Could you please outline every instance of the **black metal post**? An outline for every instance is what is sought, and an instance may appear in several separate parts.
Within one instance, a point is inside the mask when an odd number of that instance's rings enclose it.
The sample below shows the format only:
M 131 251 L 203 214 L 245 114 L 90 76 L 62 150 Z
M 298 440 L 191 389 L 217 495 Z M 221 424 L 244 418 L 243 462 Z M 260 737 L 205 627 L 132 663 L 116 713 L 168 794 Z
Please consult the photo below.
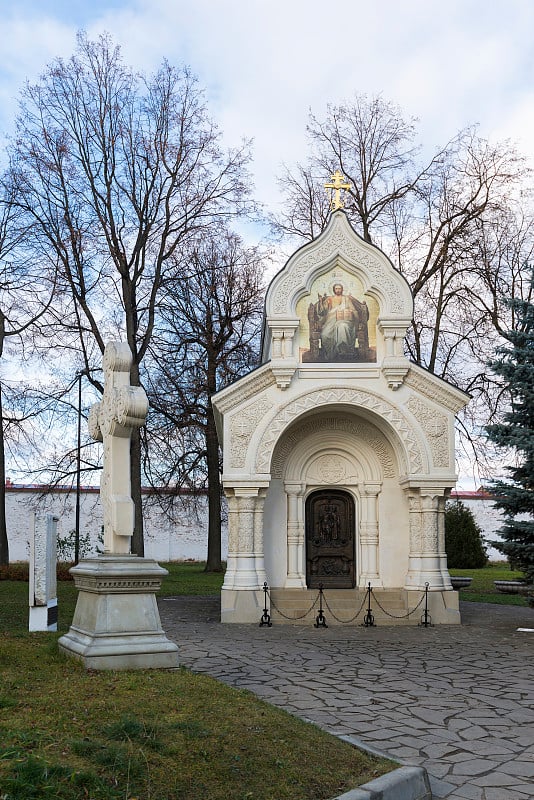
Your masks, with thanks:
M 366 627 L 372 627 L 376 626 L 374 621 L 374 617 L 372 613 L 371 604 L 371 594 L 372 590 L 371 588 L 371 584 L 369 581 L 367 592 L 367 598 L 368 602 L 367 611 L 365 615 L 363 625 Z
M 74 556 L 75 564 L 78 564 L 79 560 L 80 536 L 80 506 L 81 484 L 81 423 L 82 411 L 81 407 L 82 397 L 82 372 L 78 372 L 78 416 L 77 439 L 76 495 L 75 518 L 75 549 Z
M 263 585 L 264 597 L 264 605 L 263 614 L 260 620 L 259 627 L 266 625 L 271 628 L 272 624 L 270 615 L 268 612 L 268 585 L 265 581 Z
M 421 618 L 420 626 L 426 627 L 433 626 L 431 622 L 431 616 L 428 611 L 428 598 L 429 584 L 427 581 L 425 584 L 425 605 L 424 612 Z
M 324 616 L 323 609 L 323 585 L 322 582 L 319 586 L 319 609 L 314 626 L 316 628 L 323 627 L 327 628 L 326 620 Z

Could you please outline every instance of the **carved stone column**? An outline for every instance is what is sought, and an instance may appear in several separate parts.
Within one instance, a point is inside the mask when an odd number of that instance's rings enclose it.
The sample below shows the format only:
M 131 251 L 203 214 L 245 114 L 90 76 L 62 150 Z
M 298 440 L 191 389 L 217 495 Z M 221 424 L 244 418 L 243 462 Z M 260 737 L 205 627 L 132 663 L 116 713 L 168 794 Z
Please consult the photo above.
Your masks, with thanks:
M 359 583 L 360 587 L 366 587 L 369 582 L 375 587 L 382 585 L 379 575 L 379 562 L 378 558 L 379 538 L 378 509 L 378 496 L 381 490 L 381 483 L 364 482 L 361 488 L 360 543 L 361 559 L 362 559 Z
M 384 339 L 385 343 L 386 357 L 390 358 L 395 356 L 395 332 L 392 330 L 384 330 Z
M 263 541 L 263 510 L 267 486 L 225 486 L 225 493 L 228 499 L 229 513 L 229 535 L 227 568 L 221 594 L 221 618 L 223 622 L 250 622 L 259 621 L 263 602 L 263 584 L 266 580 Z
M 256 570 L 256 560 L 264 552 L 255 554 L 254 541 L 255 528 L 258 524 L 255 519 L 256 505 L 259 489 L 256 487 L 225 489 L 229 507 L 229 527 L 228 560 L 225 577 L 224 588 L 236 589 L 241 588 L 248 588 L 255 589 L 259 588 L 259 581 Z
M 446 590 L 452 590 L 452 584 L 451 582 L 447 564 L 447 556 L 445 546 L 445 507 L 447 496 L 438 497 L 438 553 L 440 569 L 443 585 Z
M 279 329 L 272 330 L 272 359 L 279 359 L 283 357 L 282 347 L 283 345 L 283 331 Z
M 261 588 L 266 580 L 264 553 L 263 520 L 263 514 L 265 501 L 265 497 L 267 493 L 267 489 L 260 489 L 257 496 L 254 511 L 254 531 L 253 533 L 254 543 L 253 547 L 255 560 L 255 569 L 258 583 Z
M 427 582 L 430 589 L 443 589 L 448 590 L 452 588 L 446 567 L 446 555 L 441 550 L 444 545 L 444 490 L 440 488 L 431 488 L 410 489 L 408 496 L 410 507 L 410 546 L 409 565 L 406 581 L 406 588 L 417 589 L 424 589 Z
M 228 505 L 228 547 L 227 566 L 225 574 L 224 584 L 229 588 L 234 588 L 236 568 L 236 558 L 239 548 L 239 523 L 238 504 L 233 489 L 224 489 Z
M 289 588 L 306 588 L 306 580 L 304 572 L 304 555 L 305 539 L 302 497 L 304 490 L 304 485 L 300 483 L 285 483 L 284 487 L 287 497 L 287 576 L 285 586 Z
M 293 357 L 294 336 L 295 332 L 295 328 L 284 328 L 283 335 L 283 357 L 287 359 L 292 359 Z
M 422 539 L 422 528 L 421 499 L 418 488 L 408 491 L 409 515 L 409 561 L 408 570 L 405 582 L 405 588 L 419 588 L 421 581 L 420 577 L 421 567 Z

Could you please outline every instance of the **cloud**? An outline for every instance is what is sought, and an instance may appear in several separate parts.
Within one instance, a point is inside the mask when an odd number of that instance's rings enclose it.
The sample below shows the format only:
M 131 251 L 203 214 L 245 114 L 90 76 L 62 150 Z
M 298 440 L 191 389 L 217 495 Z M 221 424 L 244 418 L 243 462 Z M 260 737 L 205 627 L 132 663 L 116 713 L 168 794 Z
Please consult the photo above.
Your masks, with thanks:
M 505 0 L 450 0 L 446 8 L 426 0 L 383 0 L 375 5 L 358 0 L 339 0 L 330 7 L 317 0 L 169 0 L 75 3 L 68 17 L 60 12 L 61 3 L 46 3 L 45 9 L 56 8 L 56 16 L 44 17 L 42 2 L 29 1 L 0 24 L 0 34 L 8 46 L 5 66 L 0 76 L 0 100 L 4 100 L 2 128 L 14 108 L 9 94 L 16 91 L 26 75 L 35 76 L 54 55 L 66 55 L 73 50 L 76 23 L 94 37 L 106 29 L 121 46 L 126 62 L 149 72 L 163 59 L 190 65 L 206 89 L 210 110 L 224 131 L 226 143 L 237 143 L 243 136 L 255 139 L 255 171 L 259 199 L 273 205 L 280 201 L 275 178 L 282 162 L 293 163 L 306 157 L 305 129 L 310 106 L 321 117 L 328 102 L 339 103 L 351 98 L 355 92 L 380 93 L 420 119 L 420 131 L 429 151 L 448 140 L 461 128 L 478 121 L 482 135 L 494 136 L 503 131 L 514 139 L 522 135 L 532 116 L 530 84 L 533 56 L 530 33 L 534 27 L 534 5 L 526 0 L 509 3 Z M 534 144 L 525 138 L 522 144 L 534 152 Z

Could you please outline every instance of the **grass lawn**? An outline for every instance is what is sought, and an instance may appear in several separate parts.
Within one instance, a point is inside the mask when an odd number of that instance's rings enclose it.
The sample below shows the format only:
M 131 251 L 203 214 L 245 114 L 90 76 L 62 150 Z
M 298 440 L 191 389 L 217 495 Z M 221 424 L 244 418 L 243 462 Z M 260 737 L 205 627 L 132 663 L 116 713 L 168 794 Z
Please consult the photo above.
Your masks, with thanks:
M 508 605 L 527 606 L 527 601 L 525 597 L 518 595 L 500 593 L 496 590 L 493 581 L 498 580 L 518 580 L 522 577 L 520 572 L 511 570 L 507 562 L 490 562 L 486 567 L 479 569 L 467 569 L 463 570 L 455 569 L 450 570 L 451 575 L 462 577 L 472 577 L 472 582 L 469 588 L 460 590 L 460 599 L 467 601 L 491 603 Z
M 28 633 L 28 584 L 24 581 L 0 580 L 0 796 L 5 800 L 240 800 L 326 800 L 391 769 L 392 764 L 369 756 L 245 692 L 232 689 L 208 677 L 193 674 L 184 669 L 168 671 L 92 672 L 58 652 L 56 633 Z M 223 576 L 204 574 L 202 564 L 172 564 L 159 594 L 218 594 Z M 76 591 L 72 582 L 58 582 L 58 597 L 61 632 L 67 630 L 74 610 Z

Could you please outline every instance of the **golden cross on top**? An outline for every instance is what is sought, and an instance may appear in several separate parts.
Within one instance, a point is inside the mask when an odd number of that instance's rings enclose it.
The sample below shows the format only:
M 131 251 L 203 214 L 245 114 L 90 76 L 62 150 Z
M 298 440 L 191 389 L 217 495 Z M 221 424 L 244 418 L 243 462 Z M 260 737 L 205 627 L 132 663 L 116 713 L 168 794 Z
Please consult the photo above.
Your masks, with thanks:
M 344 208 L 344 204 L 341 200 L 341 190 L 347 190 L 351 188 L 351 184 L 347 182 L 343 184 L 344 177 L 342 173 L 337 169 L 331 177 L 331 182 L 325 184 L 325 189 L 332 189 L 333 191 L 331 195 L 330 208 L 332 211 Z

